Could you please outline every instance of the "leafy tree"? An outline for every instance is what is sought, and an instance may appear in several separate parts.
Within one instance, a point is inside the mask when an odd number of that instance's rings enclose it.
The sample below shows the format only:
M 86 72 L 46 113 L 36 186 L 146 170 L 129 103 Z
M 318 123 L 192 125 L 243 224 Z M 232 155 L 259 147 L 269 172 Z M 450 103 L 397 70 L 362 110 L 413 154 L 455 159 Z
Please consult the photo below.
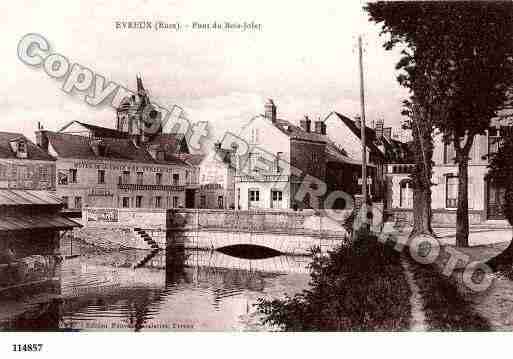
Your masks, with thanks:
M 432 46 L 429 35 L 430 29 L 425 26 L 419 26 L 421 19 L 421 14 L 407 4 L 378 2 L 369 4 L 366 7 L 372 21 L 382 24 L 382 33 L 389 36 L 384 45 L 385 50 L 390 50 L 397 46 L 402 48 L 402 56 L 396 66 L 400 73 L 397 78 L 399 83 L 410 90 L 411 97 L 404 101 L 404 109 L 402 113 L 409 117 L 404 126 L 412 130 L 413 140 L 412 146 L 416 165 L 412 175 L 413 187 L 413 205 L 414 225 L 411 235 L 424 234 L 432 234 L 431 221 L 431 187 L 433 147 L 432 133 L 434 126 L 434 118 L 445 112 L 440 110 L 445 102 L 440 90 L 431 75 L 432 70 L 438 66 L 437 57 L 432 51 Z
M 513 134 L 510 130 L 504 138 L 498 152 L 492 155 L 490 159 L 488 176 L 490 181 L 492 181 L 496 186 L 503 187 L 505 190 L 503 205 L 503 212 L 510 225 L 513 225 Z M 489 261 L 488 263 L 492 268 L 496 268 L 504 264 L 512 266 L 513 260 L 513 239 L 507 248 L 498 256 Z
M 404 56 L 396 66 L 405 72 L 397 79 L 412 91 L 412 103 L 418 111 L 410 111 L 413 134 L 420 121 L 429 121 L 424 136 L 433 127 L 441 130 L 444 140 L 454 145 L 459 176 L 456 243 L 461 246 L 468 246 L 469 223 L 468 218 L 468 171 L 469 155 L 475 136 L 484 133 L 496 111 L 505 102 L 506 90 L 513 80 L 512 56 L 513 52 L 513 4 L 509 2 L 381 2 L 367 5 L 371 18 L 377 22 L 384 22 L 383 31 L 390 34 L 390 40 L 385 43 L 385 48 L 391 48 L 399 43 L 407 45 L 407 50 L 403 51 Z M 418 146 L 416 152 L 422 151 Z

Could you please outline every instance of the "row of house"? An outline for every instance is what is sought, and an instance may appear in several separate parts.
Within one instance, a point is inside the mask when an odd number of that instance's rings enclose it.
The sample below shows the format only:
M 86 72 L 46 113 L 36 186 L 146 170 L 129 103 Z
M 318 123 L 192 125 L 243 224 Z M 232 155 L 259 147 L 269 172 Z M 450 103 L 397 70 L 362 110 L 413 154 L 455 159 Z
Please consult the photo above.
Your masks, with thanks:
M 162 129 L 148 133 L 145 126 L 159 117 L 152 105 L 140 78 L 137 78 L 137 93 L 124 99 L 117 111 L 116 128 L 112 129 L 73 121 L 58 131 L 36 130 L 36 144 L 19 134 L 0 133 L 0 188 L 54 190 L 71 212 L 80 212 L 83 206 L 106 207 L 171 208 L 267 209 L 298 210 L 322 206 L 327 194 L 338 190 L 354 196 L 361 192 L 361 166 L 362 154 L 360 121 L 335 112 L 314 121 L 305 116 L 298 124 L 279 117 L 276 104 L 270 99 L 264 104 L 264 113 L 256 116 L 243 125 L 238 135 L 246 144 L 248 150 L 242 155 L 234 143 L 219 143 L 207 154 L 191 153 L 185 136 L 175 133 L 163 133 Z M 389 215 L 410 220 L 414 200 L 410 176 L 415 166 L 409 144 L 392 136 L 392 128 L 384 126 L 383 120 L 378 120 L 370 127 L 366 127 L 367 186 L 372 201 L 381 201 Z M 504 124 L 495 121 L 485 135 L 478 136 L 474 142 L 469 170 L 469 210 L 471 223 L 503 218 L 500 203 L 504 192 L 486 179 L 488 155 L 497 150 Z M 452 147 L 442 142 L 442 135 L 435 135 L 433 190 L 432 204 L 435 222 L 454 223 L 457 200 L 458 175 Z M 306 195 L 298 196 L 306 181 L 312 181 Z M 335 208 L 344 208 L 343 200 L 334 204 Z

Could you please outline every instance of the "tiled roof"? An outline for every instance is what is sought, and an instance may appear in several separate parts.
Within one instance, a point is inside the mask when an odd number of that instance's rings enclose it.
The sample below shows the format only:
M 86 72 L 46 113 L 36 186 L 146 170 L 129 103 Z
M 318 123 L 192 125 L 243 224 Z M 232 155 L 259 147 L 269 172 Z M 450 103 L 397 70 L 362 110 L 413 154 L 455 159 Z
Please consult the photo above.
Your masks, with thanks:
M 385 149 L 385 161 L 389 163 L 413 163 L 414 159 L 413 154 L 410 148 L 409 144 L 405 143 L 392 139 L 385 139 L 383 142 Z
M 275 127 L 276 127 L 292 139 L 296 139 L 308 141 L 321 142 L 326 142 L 326 136 L 313 132 L 308 132 L 304 131 L 301 127 L 297 126 L 286 120 L 280 119 L 276 119 L 273 123 Z
M 10 145 L 10 141 L 17 139 L 24 139 L 27 145 L 27 158 L 24 160 L 42 160 L 51 161 L 56 160 L 42 149 L 32 142 L 27 139 L 26 137 L 19 133 L 0 132 L 0 158 L 5 159 L 16 159 L 16 153 L 13 152 Z
M 155 160 L 148 151 L 147 145 L 136 146 L 134 142 L 130 139 L 122 138 L 103 138 L 102 140 L 105 145 L 105 151 L 103 156 L 97 156 L 91 148 L 91 139 L 82 136 L 63 133 L 58 133 L 47 131 L 49 142 L 57 153 L 59 157 L 65 158 L 84 159 L 98 159 L 128 161 L 132 161 L 159 164 L 168 164 L 187 165 L 174 154 L 166 151 L 164 160 Z
M 180 152 L 180 145 L 182 147 L 185 136 L 179 133 L 168 133 L 164 134 L 161 134 L 150 137 L 148 145 L 158 145 L 167 152 L 174 153 Z
M 207 155 L 201 154 L 177 154 L 178 159 L 179 158 L 188 164 L 192 166 L 199 166 L 203 160 L 206 156 Z
M 109 128 L 93 125 L 86 123 L 78 121 L 72 121 L 79 124 L 91 131 L 93 137 L 104 138 L 129 138 L 129 137 L 128 133 Z M 71 124 L 67 124 L 63 129 L 70 125 Z
M 0 189 L 0 206 L 13 205 L 62 205 L 61 199 L 54 194 L 48 191 L 38 190 L 22 190 Z
M 374 154 L 380 156 L 378 157 L 383 157 L 383 154 L 376 145 L 376 135 L 374 130 L 366 126 L 365 137 L 366 135 L 366 144 Z M 355 122 L 347 117 L 337 112 L 331 112 L 334 114 L 361 140 L 361 129 L 357 126 Z

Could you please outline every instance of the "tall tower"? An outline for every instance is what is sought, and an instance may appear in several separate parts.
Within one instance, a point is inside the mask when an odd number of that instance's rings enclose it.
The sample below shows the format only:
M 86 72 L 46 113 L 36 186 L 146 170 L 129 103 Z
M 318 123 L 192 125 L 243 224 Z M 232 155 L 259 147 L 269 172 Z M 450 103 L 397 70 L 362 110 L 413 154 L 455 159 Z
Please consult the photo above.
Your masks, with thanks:
M 157 107 L 151 104 L 149 96 L 143 85 L 141 77 L 137 75 L 136 77 L 137 89 L 136 94 L 124 97 L 116 111 L 117 117 L 117 123 L 116 127 L 118 131 L 124 132 L 133 135 L 144 137 L 151 136 L 162 132 L 160 122 L 162 115 L 160 111 L 158 111 Z

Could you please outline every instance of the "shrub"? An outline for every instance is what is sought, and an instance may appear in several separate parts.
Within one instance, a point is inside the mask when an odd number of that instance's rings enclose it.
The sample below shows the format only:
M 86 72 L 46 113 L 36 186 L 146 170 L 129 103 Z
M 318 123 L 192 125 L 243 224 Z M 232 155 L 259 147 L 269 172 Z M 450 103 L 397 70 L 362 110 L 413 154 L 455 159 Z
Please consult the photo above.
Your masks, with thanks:
M 334 331 L 403 330 L 408 328 L 410 315 L 410 291 L 400 261 L 400 254 L 387 245 L 378 242 L 376 236 L 359 233 L 355 233 L 355 241 L 349 246 L 341 247 L 325 256 L 320 256 L 318 251 L 314 253 L 314 257 L 311 267 L 311 288 L 293 296 L 272 300 L 259 299 L 257 306 L 259 311 L 264 314 L 263 323 L 274 325 L 285 331 Z

